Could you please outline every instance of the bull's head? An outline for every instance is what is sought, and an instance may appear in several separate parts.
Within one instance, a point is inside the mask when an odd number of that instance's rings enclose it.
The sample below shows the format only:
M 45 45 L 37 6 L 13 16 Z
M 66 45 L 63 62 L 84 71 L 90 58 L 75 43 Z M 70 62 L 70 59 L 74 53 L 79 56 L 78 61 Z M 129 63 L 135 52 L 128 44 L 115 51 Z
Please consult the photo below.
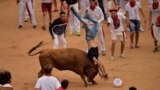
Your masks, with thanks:
M 88 82 L 92 82 L 94 84 L 95 83 L 94 80 L 93 80 L 98 73 L 98 65 L 95 65 L 95 67 L 87 67 L 84 71 L 84 75 L 87 77 L 88 81 Z

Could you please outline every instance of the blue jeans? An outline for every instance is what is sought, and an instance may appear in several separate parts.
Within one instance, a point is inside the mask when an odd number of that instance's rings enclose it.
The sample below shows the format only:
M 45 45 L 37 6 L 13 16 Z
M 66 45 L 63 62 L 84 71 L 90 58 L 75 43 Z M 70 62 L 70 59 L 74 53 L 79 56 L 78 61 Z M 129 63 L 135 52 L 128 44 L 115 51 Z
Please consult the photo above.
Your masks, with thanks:
M 83 23 L 86 31 L 86 38 L 87 40 L 91 40 L 95 38 L 96 36 L 97 31 L 98 33 L 98 28 L 100 24 L 98 24 L 100 23 L 96 21 L 98 20 L 96 20 L 90 16 L 88 15 L 85 17 L 88 19 L 86 19 L 82 17 L 74 10 L 72 10 L 73 14 Z M 93 28 L 89 28 L 88 24 L 88 20 L 89 20 L 94 23 L 94 27 Z

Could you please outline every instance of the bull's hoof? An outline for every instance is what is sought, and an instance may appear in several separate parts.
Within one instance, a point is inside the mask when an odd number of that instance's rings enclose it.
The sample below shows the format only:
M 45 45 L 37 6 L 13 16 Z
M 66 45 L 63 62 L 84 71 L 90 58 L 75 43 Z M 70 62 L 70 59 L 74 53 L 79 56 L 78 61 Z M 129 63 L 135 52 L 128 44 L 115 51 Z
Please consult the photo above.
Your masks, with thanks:
M 97 84 L 94 80 L 92 83 L 93 85 L 97 85 L 98 83 Z

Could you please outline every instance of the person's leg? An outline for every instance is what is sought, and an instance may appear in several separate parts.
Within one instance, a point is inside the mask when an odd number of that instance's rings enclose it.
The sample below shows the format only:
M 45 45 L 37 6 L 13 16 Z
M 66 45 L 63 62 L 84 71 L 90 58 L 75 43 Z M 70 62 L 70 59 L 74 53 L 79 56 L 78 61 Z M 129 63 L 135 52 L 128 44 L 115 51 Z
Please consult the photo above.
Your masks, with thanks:
M 71 25 L 73 25 L 73 28 L 76 33 L 76 35 L 80 36 L 80 22 L 77 17 L 73 15 L 73 22 L 75 22 Z M 77 3 L 73 5 L 73 7 L 77 12 L 78 13 L 79 13 L 79 9 L 78 6 L 79 8 L 78 3 Z
M 107 18 L 104 7 L 104 1 L 102 0 L 98 0 L 99 7 L 100 7 L 104 15 L 104 19 L 106 20 Z
M 123 41 L 125 40 L 121 41 L 121 50 L 120 55 L 123 59 L 125 57 L 124 54 L 125 41 Z
M 134 36 L 134 32 L 131 32 L 130 35 L 130 40 L 131 42 L 130 47 L 131 49 L 134 48 L 133 41 Z
M 102 51 L 102 55 L 106 55 L 106 50 L 104 37 L 102 29 L 102 26 L 99 26 L 98 29 L 98 33 L 97 33 L 99 41 L 99 45 Z
M 157 36 L 158 38 L 160 34 L 158 28 L 158 26 L 157 28 L 154 24 L 153 27 L 153 32 L 152 30 L 154 39 L 154 44 L 155 48 L 154 48 L 153 52 L 157 52 L 158 50 L 158 41 Z
M 21 29 L 23 24 L 24 17 L 24 13 L 26 9 L 26 4 L 21 2 L 20 1 L 19 8 L 19 24 L 18 28 Z
M 42 3 L 41 5 L 42 9 L 42 23 L 43 21 L 42 29 L 45 30 L 46 30 L 46 16 L 47 12 L 46 3 Z
M 35 28 L 36 28 L 37 23 L 36 22 L 35 16 L 32 4 L 31 2 L 28 2 L 26 6 L 27 6 L 28 11 L 31 18 L 32 24 L 34 29 Z
M 49 26 L 51 24 L 52 20 L 52 11 L 51 13 L 52 7 L 52 3 L 49 3 L 47 7 L 48 8 L 49 20 Z
M 52 1 L 54 2 L 54 12 L 57 12 L 58 11 L 57 4 L 57 0 Z
M 130 48 L 133 49 L 134 47 L 133 42 L 135 30 L 135 25 L 134 20 L 130 20 L 130 42 L 131 40 Z
M 141 21 L 137 20 L 135 22 L 136 29 L 135 27 L 136 31 L 135 36 L 135 46 L 136 48 L 140 48 L 138 44 L 139 38 L 140 26 L 140 22 Z
M 66 42 L 66 38 L 65 40 L 64 34 L 60 35 L 59 37 L 63 48 L 66 48 L 67 47 Z
M 54 33 L 53 32 L 54 37 L 53 42 L 54 45 L 53 48 L 56 49 L 58 48 L 58 43 L 59 45 L 58 39 L 58 35 Z
M 115 46 L 116 44 L 116 40 L 112 40 L 111 51 L 111 57 L 115 57 L 114 56 Z M 114 58 L 110 58 L 112 59 Z
M 25 10 L 24 19 L 25 23 L 26 22 L 30 21 L 30 18 L 27 10 Z

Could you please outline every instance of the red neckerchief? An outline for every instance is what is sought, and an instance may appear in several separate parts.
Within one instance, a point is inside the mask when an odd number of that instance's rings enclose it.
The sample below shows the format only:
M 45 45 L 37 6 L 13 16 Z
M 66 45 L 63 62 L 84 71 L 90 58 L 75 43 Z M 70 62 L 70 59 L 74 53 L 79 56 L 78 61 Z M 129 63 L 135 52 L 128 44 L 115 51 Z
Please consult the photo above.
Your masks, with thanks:
M 153 2 L 152 5 L 153 10 L 157 9 L 159 6 L 159 2 Z
M 136 4 L 135 0 L 134 2 L 129 1 L 131 2 L 129 2 L 131 7 L 133 8 Z
M 112 17 L 113 23 L 115 29 L 119 28 L 120 24 L 120 20 L 118 19 L 118 15 L 114 16 L 116 17 Z

